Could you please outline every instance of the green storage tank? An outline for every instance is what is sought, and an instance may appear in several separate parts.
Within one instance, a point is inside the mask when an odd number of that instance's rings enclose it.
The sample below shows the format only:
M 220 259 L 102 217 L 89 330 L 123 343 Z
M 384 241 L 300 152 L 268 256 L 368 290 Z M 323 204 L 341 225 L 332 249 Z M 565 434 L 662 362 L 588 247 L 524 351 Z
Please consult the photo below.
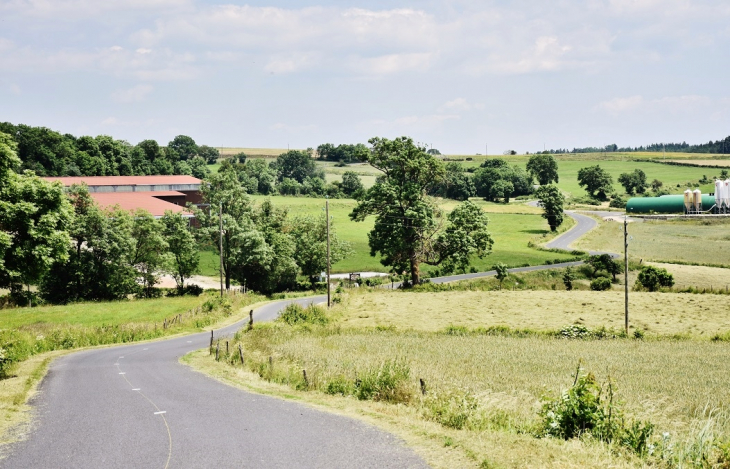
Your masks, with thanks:
M 627 213 L 684 213 L 684 195 L 665 195 L 658 197 L 637 197 L 629 199 L 626 206 Z M 715 204 L 715 197 L 703 193 L 702 200 L 703 211 L 709 211 Z

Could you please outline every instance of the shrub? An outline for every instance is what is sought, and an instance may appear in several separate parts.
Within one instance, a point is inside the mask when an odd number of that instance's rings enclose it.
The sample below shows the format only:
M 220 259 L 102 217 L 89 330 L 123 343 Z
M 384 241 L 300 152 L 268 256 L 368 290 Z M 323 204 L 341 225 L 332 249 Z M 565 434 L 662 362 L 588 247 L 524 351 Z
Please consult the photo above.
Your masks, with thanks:
M 670 287 L 674 285 L 674 280 L 672 275 L 665 268 L 658 268 L 651 266 L 644 266 L 638 275 L 636 283 L 639 287 L 654 292 L 660 287 Z
M 614 442 L 640 455 L 646 455 L 654 428 L 653 424 L 634 420 L 627 427 L 621 410 L 614 402 L 614 387 L 609 378 L 606 395 L 604 395 L 604 386 L 600 385 L 592 373 L 583 374 L 579 364 L 573 385 L 556 399 L 545 399 L 540 413 L 542 420 L 539 436 L 558 437 L 566 440 L 587 435 L 608 443 Z
M 478 402 L 476 398 L 468 393 L 464 394 L 456 392 L 446 392 L 444 393 L 431 393 L 423 400 L 423 414 L 426 419 L 436 422 L 446 427 L 459 430 L 469 426 L 473 426 L 477 417 L 478 407 Z
M 621 197 L 617 196 L 612 199 L 609 204 L 609 207 L 622 209 L 626 208 L 626 205 L 627 201 Z
M 565 286 L 566 290 L 571 291 L 573 288 L 573 282 L 575 279 L 575 275 L 572 268 L 571 267 L 567 267 L 564 272 L 562 279 Z
M 315 324 L 324 325 L 329 322 L 324 310 L 321 307 L 311 304 L 306 307 L 303 307 L 296 303 L 289 303 L 278 319 L 289 325 L 304 324 Z
M 367 400 L 382 401 L 394 403 L 405 403 L 411 400 L 411 392 L 408 388 L 407 384 L 410 377 L 410 368 L 406 362 L 401 360 L 394 359 L 383 362 L 380 366 L 371 368 L 362 373 L 355 383 L 355 396 L 360 400 Z
M 612 284 L 610 279 L 605 277 L 600 277 L 591 281 L 590 286 L 591 290 L 596 291 L 605 291 L 611 289 L 611 284 Z

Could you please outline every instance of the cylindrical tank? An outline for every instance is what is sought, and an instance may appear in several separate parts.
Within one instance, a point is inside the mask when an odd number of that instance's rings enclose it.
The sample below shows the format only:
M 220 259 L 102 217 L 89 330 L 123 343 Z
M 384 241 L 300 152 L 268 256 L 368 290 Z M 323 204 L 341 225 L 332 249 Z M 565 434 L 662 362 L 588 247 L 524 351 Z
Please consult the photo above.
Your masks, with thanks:
M 697 212 L 701 212 L 702 210 L 702 197 L 701 190 L 696 188 L 693 192 L 693 209 Z
M 716 180 L 715 183 L 715 203 L 717 206 L 717 208 L 721 208 L 723 204 L 724 186 L 724 181 L 720 180 Z
M 684 191 L 684 207 L 686 212 L 688 212 L 692 210 L 693 200 L 692 191 L 688 189 Z
M 724 182 L 723 189 L 723 198 L 724 206 L 726 209 L 730 209 L 730 179 L 726 179 Z
M 626 209 L 627 213 L 675 213 L 679 214 L 684 213 L 685 209 L 684 200 L 685 195 L 666 195 L 659 197 L 636 197 L 632 198 L 627 201 Z M 701 196 L 703 210 L 709 210 L 715 203 L 715 197 L 707 195 Z M 692 194 L 692 191 L 688 191 Z

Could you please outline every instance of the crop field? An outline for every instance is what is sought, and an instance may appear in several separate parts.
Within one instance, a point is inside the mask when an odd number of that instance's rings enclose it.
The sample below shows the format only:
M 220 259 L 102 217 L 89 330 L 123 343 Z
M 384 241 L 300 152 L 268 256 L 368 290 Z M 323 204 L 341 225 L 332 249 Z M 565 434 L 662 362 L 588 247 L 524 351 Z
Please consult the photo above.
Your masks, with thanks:
M 484 258 L 474 260 L 473 265 L 478 270 L 490 270 L 492 265 L 500 261 L 511 266 L 544 264 L 546 260 L 567 259 L 571 257 L 567 254 L 539 251 L 528 247 L 528 242 L 548 233 L 549 229 L 545 220 L 539 214 L 539 209 L 518 203 L 508 204 L 497 204 L 480 201 L 478 203 L 489 213 L 490 223 L 489 227 L 495 242 L 492 253 Z M 353 200 L 347 199 L 330 200 L 330 212 L 336 232 L 340 238 L 351 243 L 354 255 L 334 265 L 333 272 L 373 271 L 388 272 L 379 262 L 379 258 L 371 257 L 369 253 L 367 234 L 373 227 L 374 217 L 358 223 L 350 220 L 348 215 L 357 203 Z M 276 206 L 285 206 L 289 208 L 290 216 L 305 215 L 317 215 L 323 213 L 325 200 L 312 198 L 275 196 L 270 198 Z M 449 210 L 455 206 L 455 201 L 444 201 L 444 209 Z M 265 196 L 254 196 L 254 200 L 264 200 Z M 505 213 L 506 210 L 513 210 L 520 213 Z
M 703 220 L 678 219 L 669 221 L 647 220 L 642 223 L 631 223 L 628 230 L 632 238 L 629 245 L 629 256 L 638 260 L 678 263 L 703 264 L 714 266 L 730 266 L 730 220 L 726 219 Z M 623 252 L 623 227 L 620 223 L 608 222 L 600 222 L 598 227 L 577 242 L 575 246 L 580 249 L 586 248 L 617 253 Z
M 686 160 L 671 160 L 672 162 L 683 163 L 689 163 L 704 166 L 715 166 L 730 167 L 730 159 L 714 159 L 694 160 L 694 159 L 690 161 Z
M 526 291 L 416 293 L 360 290 L 346 293 L 341 304 L 332 309 L 329 326 L 260 326 L 251 333 L 237 335 L 248 357 L 244 371 L 232 357 L 233 368 L 213 362 L 205 353 L 186 358 L 196 367 L 254 389 L 307 402 L 373 421 L 398 434 L 418 449 L 434 467 L 452 467 L 461 457 L 460 467 L 646 467 L 706 467 L 700 461 L 724 461 L 716 449 L 730 441 L 730 371 L 725 364 L 730 342 L 709 340 L 709 335 L 730 330 L 730 322 L 716 295 L 691 295 L 664 293 L 632 293 L 632 322 L 640 328 L 649 327 L 644 339 L 564 339 L 544 334 L 575 322 L 590 327 L 622 328 L 623 321 L 622 292 L 580 292 Z M 578 362 L 584 371 L 594 373 L 605 390 L 610 378 L 625 417 L 651 423 L 655 427 L 650 442 L 658 449 L 642 458 L 588 439 L 567 441 L 539 438 L 541 400 L 546 396 L 554 398 L 571 385 Z M 372 374 L 390 373 L 394 366 L 401 373 L 395 405 L 336 396 Z M 307 370 L 308 382 L 302 382 L 301 369 Z M 268 369 L 268 357 L 273 357 L 274 368 Z M 419 382 L 429 391 L 422 397 Z
M 249 157 L 256 157 L 275 158 L 279 156 L 279 155 L 288 151 L 287 149 L 259 148 L 219 147 L 218 149 L 222 158 L 229 157 L 237 154 L 243 152 Z
M 664 268 L 673 275 L 675 283 L 674 288 L 679 289 L 685 289 L 691 287 L 696 289 L 717 290 L 724 290 L 730 288 L 730 270 L 724 268 L 701 266 L 650 262 L 649 264 L 660 268 Z M 726 283 L 722 283 L 724 279 L 728 279 Z
M 385 290 L 348 295 L 341 319 L 343 327 L 394 327 L 398 329 L 436 331 L 443 330 L 449 326 L 464 326 L 472 329 L 480 327 L 505 326 L 514 329 L 553 331 L 572 324 L 580 324 L 591 329 L 604 326 L 609 329 L 622 330 L 624 325 L 624 292 L 618 290 L 602 292 L 586 291 L 450 291 L 434 293 L 417 293 Z M 655 335 L 687 334 L 701 338 L 709 338 L 730 331 L 730 318 L 724 296 L 708 295 L 631 292 L 630 297 L 630 326 Z

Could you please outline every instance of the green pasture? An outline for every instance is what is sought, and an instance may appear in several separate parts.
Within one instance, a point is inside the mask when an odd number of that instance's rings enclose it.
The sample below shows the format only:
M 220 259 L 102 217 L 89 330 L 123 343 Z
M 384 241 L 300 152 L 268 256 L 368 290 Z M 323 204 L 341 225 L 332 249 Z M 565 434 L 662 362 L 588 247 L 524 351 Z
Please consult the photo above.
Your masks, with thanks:
M 674 220 L 647 220 L 642 223 L 631 223 L 628 228 L 631 239 L 629 245 L 629 253 L 631 257 L 649 261 L 730 266 L 730 220 L 726 219 L 676 219 Z M 623 252 L 623 225 L 615 222 L 601 222 L 599 227 L 580 239 L 576 244 L 580 248 L 612 252 Z M 718 278 L 715 284 L 727 284 L 730 274 L 723 278 Z
M 546 260 L 567 259 L 570 255 L 539 251 L 526 246 L 530 240 L 539 239 L 548 233 L 548 227 L 539 210 L 520 203 L 504 204 L 489 203 L 476 199 L 474 200 L 489 213 L 490 223 L 489 227 L 495 242 L 492 254 L 482 259 L 474 259 L 473 265 L 478 270 L 490 270 L 493 263 L 502 262 L 511 266 L 544 264 Z M 330 215 L 338 235 L 342 239 L 351 243 L 354 255 L 332 266 L 334 272 L 371 271 L 387 272 L 386 268 L 380 264 L 379 259 L 369 255 L 369 250 L 367 234 L 373 227 L 374 217 L 369 217 L 366 221 L 358 223 L 351 221 L 348 216 L 357 202 L 349 199 L 330 200 Z M 325 200 L 316 198 L 275 196 L 270 198 L 276 206 L 288 207 L 290 216 L 305 215 L 316 215 L 324 212 Z M 444 209 L 449 210 L 456 206 L 456 201 L 443 201 Z M 267 198 L 263 196 L 252 196 L 256 200 L 261 201 Z
M 0 309 L 0 329 L 17 328 L 28 325 L 65 325 L 72 324 L 92 327 L 101 326 L 113 326 L 131 323 L 152 322 L 162 322 L 164 318 L 169 318 L 186 312 L 202 303 L 201 298 L 193 296 L 148 299 L 129 301 L 107 302 L 100 303 L 94 302 L 52 306 L 44 306 L 28 308 Z

